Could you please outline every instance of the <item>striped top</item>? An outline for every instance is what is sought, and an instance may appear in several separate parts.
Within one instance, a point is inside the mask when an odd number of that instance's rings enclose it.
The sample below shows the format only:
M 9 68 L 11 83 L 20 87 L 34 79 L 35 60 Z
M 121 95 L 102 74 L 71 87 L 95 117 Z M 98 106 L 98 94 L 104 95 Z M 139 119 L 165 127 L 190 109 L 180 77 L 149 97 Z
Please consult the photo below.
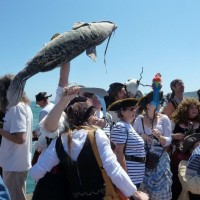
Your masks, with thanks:
M 198 146 L 194 149 L 192 154 L 188 161 L 188 165 L 187 168 L 194 171 L 199 175 L 200 175 L 200 145 Z
M 131 124 L 126 123 L 122 121 L 118 121 L 113 127 L 110 134 L 110 137 L 112 141 L 118 144 L 126 144 L 125 155 L 132 155 L 136 157 L 144 157 L 146 156 L 144 147 L 144 143 L 143 139 L 139 136 L 133 128 Z M 126 161 L 126 164 L 128 172 L 129 175 L 134 184 L 137 184 L 142 182 L 143 181 L 145 166 L 145 164 L 140 162 L 130 161 Z

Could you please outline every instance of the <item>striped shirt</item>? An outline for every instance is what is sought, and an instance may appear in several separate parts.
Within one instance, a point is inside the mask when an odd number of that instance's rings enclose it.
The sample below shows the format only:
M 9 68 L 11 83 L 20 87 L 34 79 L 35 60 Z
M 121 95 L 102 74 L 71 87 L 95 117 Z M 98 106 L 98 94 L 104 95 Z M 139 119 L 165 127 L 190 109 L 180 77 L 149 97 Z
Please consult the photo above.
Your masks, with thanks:
M 188 165 L 187 168 L 194 171 L 199 175 L 200 175 L 200 145 L 198 146 L 194 149 L 192 154 L 188 161 Z
M 110 137 L 112 141 L 118 144 L 125 144 L 125 155 L 132 155 L 136 157 L 144 157 L 146 156 L 144 147 L 144 143 L 143 139 L 139 136 L 133 128 L 131 124 L 126 123 L 122 121 L 118 121 L 113 127 L 110 134 Z M 145 164 L 140 162 L 130 161 L 127 160 L 126 163 L 127 168 L 128 172 L 129 175 L 134 184 L 137 184 L 142 182 L 143 180 L 145 168 Z

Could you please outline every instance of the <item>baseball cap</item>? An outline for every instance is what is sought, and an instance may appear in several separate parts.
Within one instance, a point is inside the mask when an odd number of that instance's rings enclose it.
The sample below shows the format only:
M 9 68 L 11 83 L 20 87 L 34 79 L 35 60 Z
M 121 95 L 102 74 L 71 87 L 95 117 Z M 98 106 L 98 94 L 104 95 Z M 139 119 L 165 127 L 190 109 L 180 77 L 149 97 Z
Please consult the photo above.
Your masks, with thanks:
M 35 94 L 36 100 L 36 102 L 46 99 L 47 99 L 47 98 L 52 96 L 52 93 L 51 95 L 47 95 L 47 93 L 45 92 L 39 92 L 36 96 Z

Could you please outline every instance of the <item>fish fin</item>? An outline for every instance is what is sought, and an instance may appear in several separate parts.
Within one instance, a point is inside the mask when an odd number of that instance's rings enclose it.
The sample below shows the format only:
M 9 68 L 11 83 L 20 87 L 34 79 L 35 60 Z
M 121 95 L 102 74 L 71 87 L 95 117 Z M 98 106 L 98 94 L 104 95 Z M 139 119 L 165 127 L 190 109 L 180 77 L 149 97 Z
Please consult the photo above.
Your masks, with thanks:
M 21 81 L 16 75 L 15 77 L 12 81 L 7 91 L 7 95 L 8 105 L 7 109 L 8 108 L 12 107 L 16 105 L 21 101 L 24 90 L 25 85 L 26 81 L 25 80 L 23 81 L 24 80 Z
M 86 50 L 86 54 L 94 61 L 96 61 L 96 47 L 94 46 L 92 47 L 91 47 L 87 49 Z
M 80 27 L 89 25 L 89 23 L 81 22 L 78 22 L 74 23 L 72 27 L 73 29 L 74 30 L 80 28 Z

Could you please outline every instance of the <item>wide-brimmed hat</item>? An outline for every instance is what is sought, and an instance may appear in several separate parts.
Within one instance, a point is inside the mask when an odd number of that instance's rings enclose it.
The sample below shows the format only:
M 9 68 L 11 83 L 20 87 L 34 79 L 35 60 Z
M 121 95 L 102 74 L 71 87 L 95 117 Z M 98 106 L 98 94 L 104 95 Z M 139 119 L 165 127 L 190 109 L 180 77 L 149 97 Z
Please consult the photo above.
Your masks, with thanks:
M 139 100 L 137 105 L 140 107 L 144 107 L 143 108 L 148 104 L 153 101 L 153 98 L 154 92 L 152 91 L 146 95 Z M 163 93 L 161 90 L 159 93 L 159 100 L 160 102 L 163 98 Z
M 190 135 L 186 137 L 185 137 L 181 147 L 180 148 L 180 149 L 182 153 L 185 153 L 192 148 L 195 143 L 199 141 L 200 141 L 200 133 L 195 133 Z
M 124 99 L 116 101 L 109 106 L 107 110 L 110 111 L 118 111 L 127 107 L 134 106 L 137 104 L 138 100 L 139 99 L 131 98 L 127 98 L 125 99 Z
M 51 95 L 47 95 L 47 93 L 45 92 L 39 92 L 36 96 L 35 94 L 36 100 L 36 102 L 46 99 L 47 99 L 47 98 L 52 96 L 52 93 Z

